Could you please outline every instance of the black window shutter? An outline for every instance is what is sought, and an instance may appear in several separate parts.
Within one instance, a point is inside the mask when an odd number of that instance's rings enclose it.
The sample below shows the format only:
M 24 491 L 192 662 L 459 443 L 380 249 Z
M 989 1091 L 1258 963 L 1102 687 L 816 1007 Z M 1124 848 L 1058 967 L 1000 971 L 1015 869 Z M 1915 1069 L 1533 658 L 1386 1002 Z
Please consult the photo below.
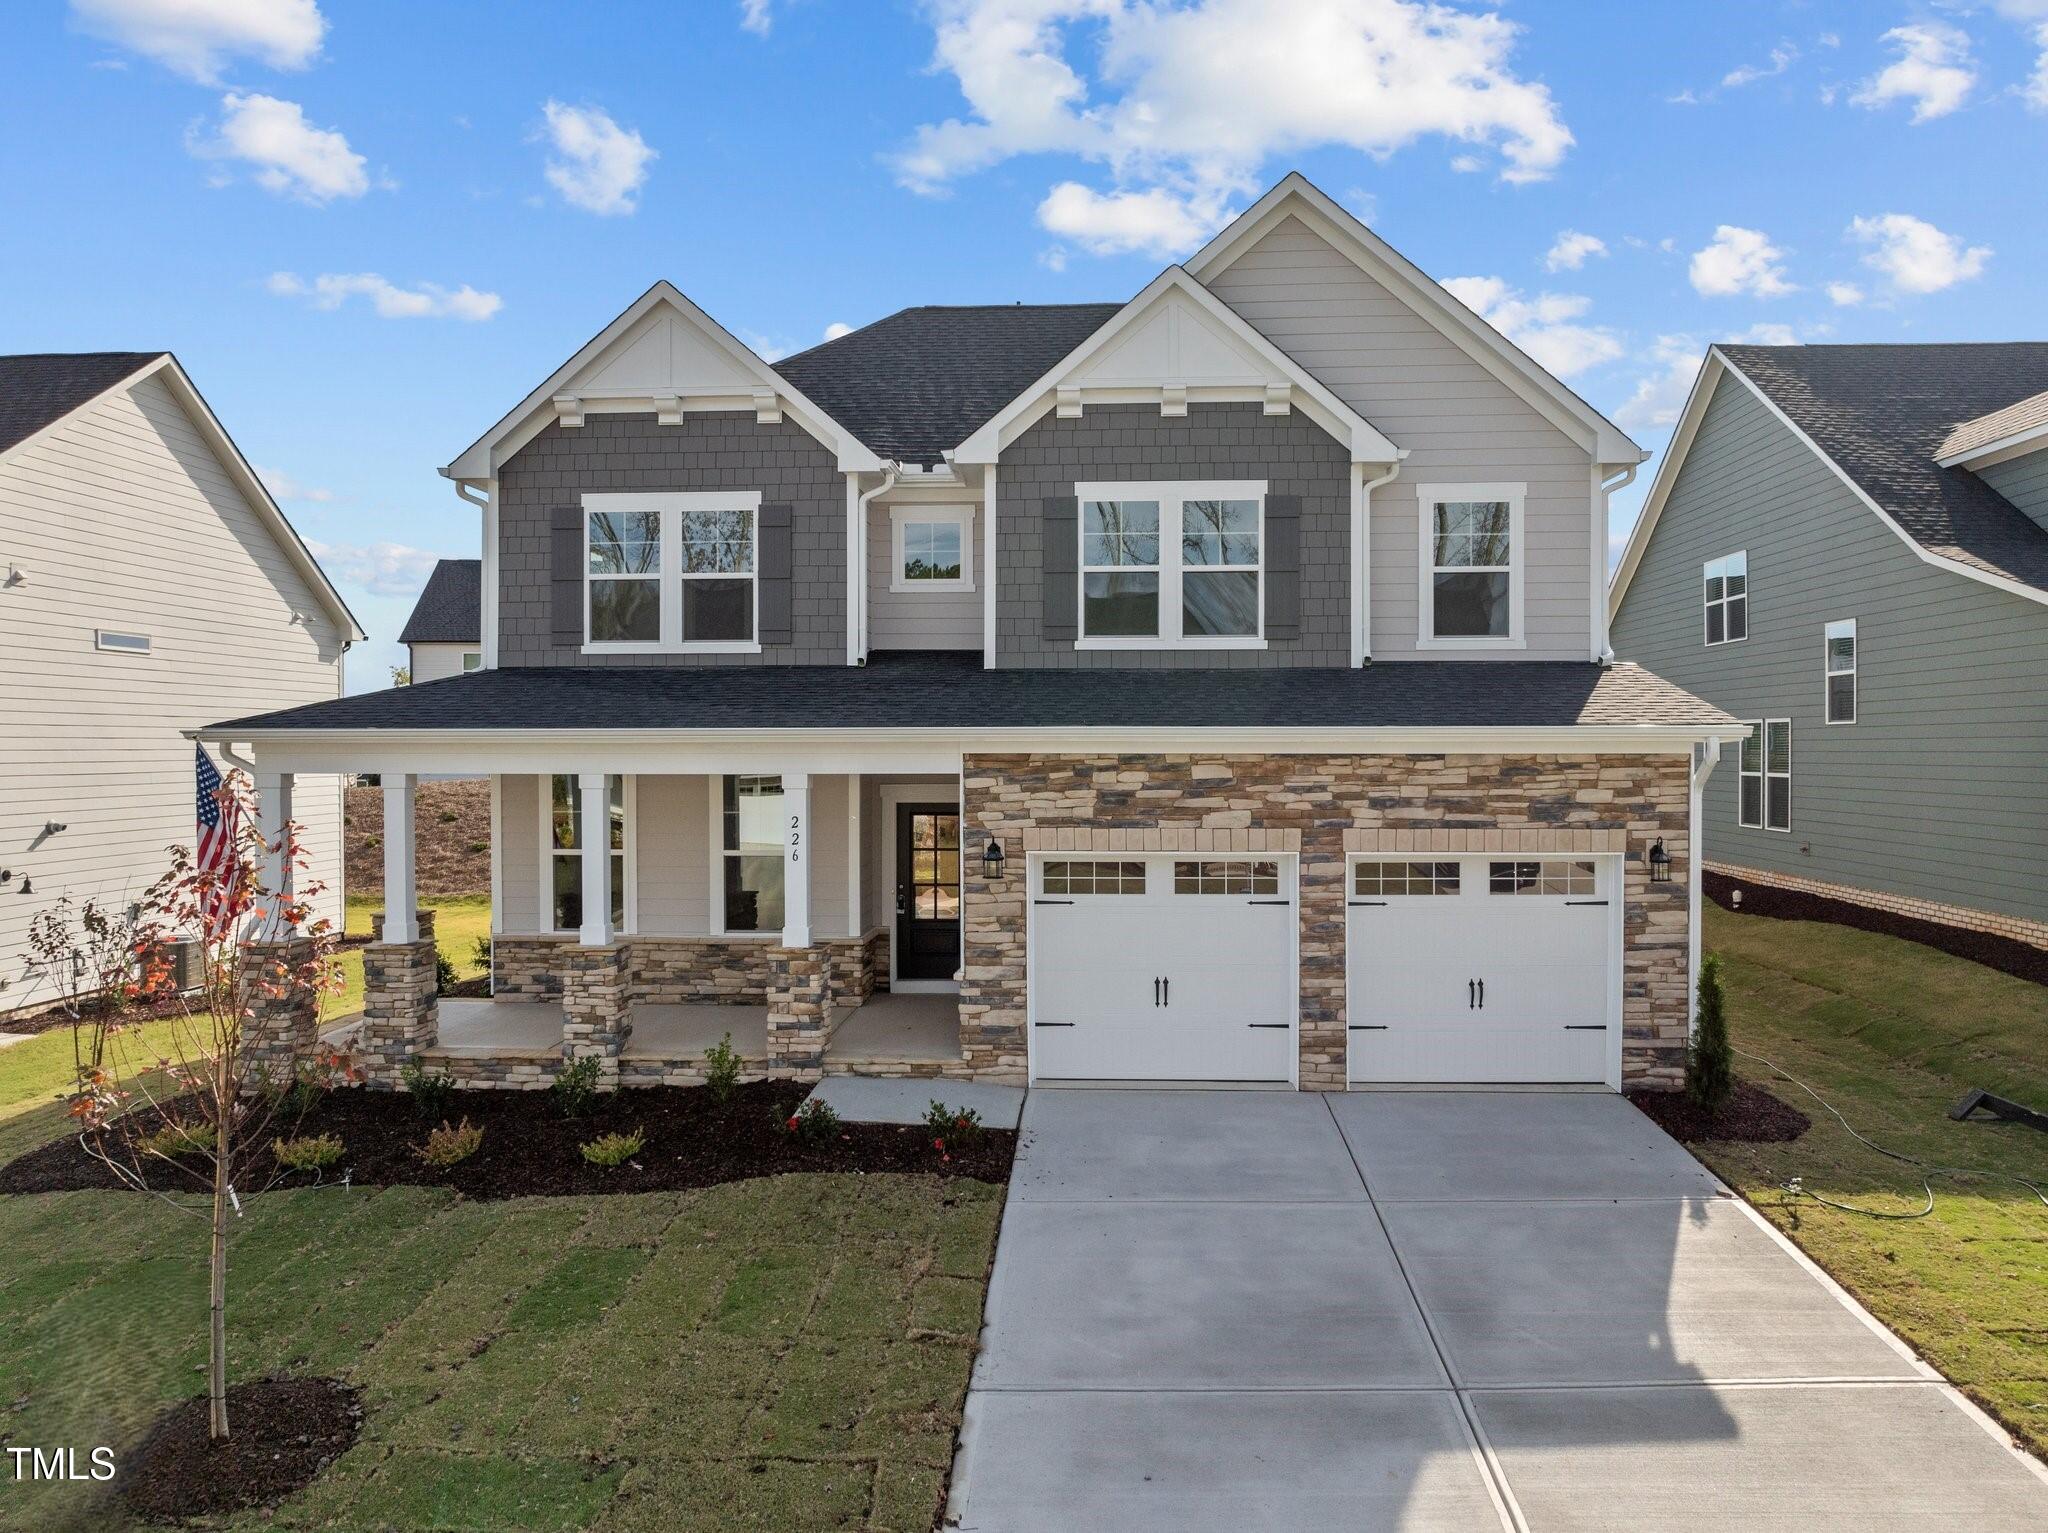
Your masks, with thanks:
M 763 504 L 759 509 L 757 536 L 757 568 L 759 584 L 759 642 L 764 646 L 793 644 L 793 620 L 794 555 L 793 550 L 793 506 L 789 504 Z
M 1269 640 L 1291 641 L 1300 638 L 1301 620 L 1302 537 L 1301 532 L 1302 497 L 1294 495 L 1268 495 L 1265 502 L 1264 631 Z
M 1077 638 L 1078 500 L 1073 496 L 1052 496 L 1043 498 L 1041 523 L 1042 637 L 1048 641 L 1072 641 Z
M 555 507 L 550 512 L 551 637 L 554 644 L 581 647 L 585 634 L 584 595 L 584 513 L 579 506 Z

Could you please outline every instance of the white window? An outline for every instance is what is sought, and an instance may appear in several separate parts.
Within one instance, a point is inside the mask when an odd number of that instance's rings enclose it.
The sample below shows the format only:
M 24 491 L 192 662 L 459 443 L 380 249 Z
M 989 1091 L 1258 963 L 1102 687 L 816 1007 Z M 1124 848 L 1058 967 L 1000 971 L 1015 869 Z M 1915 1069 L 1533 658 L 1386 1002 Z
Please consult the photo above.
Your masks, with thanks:
M 1418 645 L 1424 648 L 1514 648 L 1523 646 L 1522 559 L 1524 486 L 1518 483 L 1418 486 L 1421 560 Z
M 152 641 L 148 635 L 105 630 L 95 630 L 95 647 L 104 651 L 138 654 L 149 654 L 152 649 Z
M 482 654 L 477 651 L 465 651 L 461 657 L 461 671 L 467 673 L 479 670 L 482 665 Z
M 1703 566 L 1705 642 L 1708 646 L 1741 641 L 1747 637 L 1747 596 L 1746 551 L 1740 551 L 1708 562 Z
M 1263 647 L 1264 482 L 1253 482 L 1079 485 L 1079 647 Z
M 580 777 L 558 773 L 550 778 L 550 793 L 543 807 L 547 821 L 544 831 L 545 861 L 542 886 L 549 903 L 550 930 L 568 933 L 579 930 L 583 920 L 583 827 Z M 616 775 L 605 778 L 610 807 L 611 913 L 615 929 L 626 930 L 627 866 L 626 862 L 627 820 L 625 779 Z
M 738 775 L 712 779 L 717 798 L 713 808 L 721 828 L 717 856 L 719 913 L 718 930 L 729 933 L 758 932 L 780 933 L 784 925 L 785 814 L 782 780 L 778 775 Z
M 586 561 L 586 649 L 595 652 L 757 652 L 756 524 L 761 496 L 753 492 L 591 494 L 584 496 Z
M 973 512 L 965 507 L 898 506 L 891 509 L 892 535 L 892 592 L 973 591 Z
M 1791 724 L 1789 720 L 1751 721 L 1740 751 L 1738 821 L 1743 827 L 1789 832 L 1791 797 Z
M 1825 690 L 1825 722 L 1829 724 L 1853 724 L 1857 717 L 1857 626 L 1855 618 L 1827 622 L 1824 636 Z

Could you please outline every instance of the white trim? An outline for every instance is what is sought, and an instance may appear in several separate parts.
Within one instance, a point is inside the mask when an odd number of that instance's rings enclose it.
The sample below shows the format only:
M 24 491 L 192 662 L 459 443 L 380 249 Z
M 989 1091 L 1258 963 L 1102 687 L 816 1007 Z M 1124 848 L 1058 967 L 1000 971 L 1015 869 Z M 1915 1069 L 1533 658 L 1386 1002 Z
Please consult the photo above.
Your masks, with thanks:
M 579 930 L 554 926 L 552 859 L 558 855 L 582 856 L 583 847 L 557 850 L 552 841 L 552 781 L 554 777 L 580 778 L 590 769 L 581 766 L 567 771 L 556 769 L 537 772 L 539 876 L 535 922 L 537 934 L 558 937 L 578 937 Z M 605 769 L 601 775 L 622 778 L 623 843 L 618 874 L 622 881 L 622 923 L 615 937 L 637 933 L 636 774 Z M 501 930 L 496 884 L 494 884 L 493 909 L 493 933 Z M 497 884 L 502 884 L 502 873 L 496 875 Z M 579 843 L 582 839 L 582 828 L 579 824 Z
M 1608 591 L 1609 618 L 1617 615 L 1687 455 L 1715 386 L 1724 374 L 1736 377 L 1760 401 L 1770 415 L 1833 472 L 1839 481 L 1921 562 L 2040 604 L 2048 605 L 2048 591 L 1938 554 L 1919 543 L 1757 385 L 1717 348 L 1712 348 L 1697 378 Z
M 864 936 L 862 913 L 863 902 L 862 779 L 858 773 L 843 774 L 846 798 L 847 861 L 847 902 L 846 935 L 858 938 Z
M 1823 644 L 1823 721 L 1826 726 L 1853 726 L 1860 720 L 1860 644 L 1857 619 L 1853 617 L 1824 621 Z M 1831 681 L 1838 675 L 1847 675 L 1850 683 L 1850 715 L 1843 720 L 1833 716 Z M 1845 671 L 1838 672 L 1833 669 L 1831 647 L 1838 629 L 1845 629 L 1850 645 L 1850 663 Z
M 1702 600 L 1702 647 L 1716 648 L 1746 642 L 1750 632 L 1748 609 L 1750 590 L 1746 548 L 1703 561 L 1699 588 Z M 1740 598 L 1728 596 L 1726 584 L 1731 572 L 1725 567 L 1733 560 L 1741 560 L 1744 588 Z M 1736 600 L 1741 600 L 1744 619 L 1742 636 L 1730 638 L 1728 618 L 1730 606 Z M 1706 596 L 1706 581 L 1714 577 L 1713 572 L 1716 565 L 1722 566 L 1723 595 L 1717 599 Z M 1721 610 L 1723 621 L 1723 637 L 1719 640 L 1711 639 L 1708 625 L 1711 612 L 1717 605 Z
M 1702 919 L 1701 910 L 1703 857 L 1701 853 L 1705 829 L 1704 802 L 1705 786 L 1720 758 L 1720 747 L 1700 745 L 1693 748 L 1688 803 L 1688 977 L 1687 997 L 1688 1041 L 1692 1035 L 1697 1019 L 1698 978 L 1702 951 Z
M 891 540 L 890 592 L 901 594 L 971 592 L 976 589 L 974 577 L 974 531 L 975 509 L 971 504 L 926 505 L 914 502 L 901 502 L 890 505 Z M 903 573 L 905 560 L 904 537 L 906 526 L 913 523 L 950 524 L 959 530 L 962 574 L 957 578 L 910 580 Z
M 893 993 L 959 993 L 959 980 L 905 980 L 898 978 L 898 964 L 902 946 L 897 926 L 897 842 L 900 808 L 908 804 L 945 802 L 945 785 L 936 778 L 930 784 L 895 783 L 879 785 L 878 791 L 884 819 L 880 833 L 887 914 L 884 923 L 889 933 L 889 987 Z M 956 771 L 954 792 L 960 818 L 961 861 L 960 924 L 964 965 L 966 848 L 967 828 L 964 799 L 964 756 Z
M 1208 282 L 1289 215 L 1297 218 L 1402 301 L 1415 313 L 1592 455 L 1597 465 L 1638 463 L 1649 456 L 1609 420 L 1298 172 L 1291 172 L 1185 263 L 1196 282 Z
M 1091 500 L 1152 501 L 1158 506 L 1159 563 L 1154 566 L 1090 566 L 1086 560 L 1086 514 L 1076 515 L 1076 650 L 1260 650 L 1268 647 L 1264 631 L 1267 554 L 1266 504 L 1269 481 L 1185 481 L 1080 482 L 1075 485 L 1077 510 Z M 1257 506 L 1259 559 L 1255 570 L 1257 631 L 1248 635 L 1189 635 L 1184 633 L 1183 585 L 1187 572 L 1247 573 L 1246 566 L 1186 566 L 1181 558 L 1182 518 L 1187 500 L 1253 500 Z M 1086 579 L 1090 573 L 1113 573 L 1117 569 L 1158 575 L 1158 631 L 1151 635 L 1090 635 L 1086 633 Z
M 947 456 L 958 463 L 993 464 L 1001 452 L 1056 406 L 1062 416 L 1082 415 L 1087 403 L 1147 402 L 1184 409 L 1186 402 L 1256 402 L 1271 413 L 1274 380 L 1286 381 L 1296 404 L 1351 453 L 1353 461 L 1396 462 L 1407 454 L 1178 265 L 1167 268 L 1113 316 Z M 1065 381 L 1107 352 L 1115 339 L 1169 294 L 1179 294 L 1253 357 L 1270 376 L 1255 386 L 1189 386 L 1179 379 L 1162 378 L 1147 387 L 1076 387 Z
M 562 414 L 556 396 L 565 395 L 571 402 L 568 413 L 580 421 L 584 412 L 623 410 L 675 416 L 682 410 L 750 410 L 759 418 L 782 415 L 784 406 L 796 423 L 835 453 L 841 470 L 875 470 L 883 466 L 879 458 L 665 279 L 654 284 L 440 472 L 454 481 L 494 479 L 501 464 Z M 727 390 L 612 398 L 569 390 L 572 381 L 659 304 L 670 308 L 759 383 L 740 392 Z
M 982 507 L 984 526 L 983 669 L 996 668 L 997 632 L 997 490 L 998 466 L 992 462 L 984 468 Z
M 490 823 L 491 827 L 490 858 L 490 884 L 491 906 L 489 930 L 494 938 L 504 931 L 505 888 L 503 851 L 505 839 L 505 826 L 503 806 L 503 774 L 492 772 L 489 776 Z M 495 965 L 493 961 L 492 980 L 495 984 Z
M 499 575 L 498 548 L 499 523 L 498 510 L 499 491 L 496 479 L 487 483 L 480 508 L 481 586 L 480 617 L 484 669 L 496 669 L 499 648 L 498 633 L 499 596 L 497 585 Z
M 1527 563 L 1524 507 L 1527 490 L 1526 482 L 1415 485 L 1418 517 L 1418 650 L 1483 651 L 1513 650 L 1526 648 L 1524 617 L 1524 573 Z M 1439 505 L 1455 501 L 1507 502 L 1509 509 L 1509 633 L 1503 638 L 1483 636 L 1438 636 L 1433 632 L 1435 583 L 1434 512 Z M 1497 571 L 1497 566 L 1473 567 Z
M 673 491 L 669 492 L 589 492 L 581 497 L 584 556 L 582 560 L 584 635 L 581 652 L 588 655 L 631 654 L 761 654 L 759 618 L 760 583 L 759 514 L 762 498 L 759 491 Z M 677 522 L 682 513 L 741 511 L 748 515 L 750 569 L 693 575 L 682 570 L 681 542 Z M 685 586 L 693 580 L 746 578 L 752 587 L 752 639 L 686 641 L 682 636 Z M 659 564 L 654 574 L 593 576 L 589 569 L 590 521 L 597 514 L 652 515 L 658 518 Z M 653 641 L 596 641 L 589 637 L 591 589 L 595 579 L 651 581 L 657 586 L 659 638 Z

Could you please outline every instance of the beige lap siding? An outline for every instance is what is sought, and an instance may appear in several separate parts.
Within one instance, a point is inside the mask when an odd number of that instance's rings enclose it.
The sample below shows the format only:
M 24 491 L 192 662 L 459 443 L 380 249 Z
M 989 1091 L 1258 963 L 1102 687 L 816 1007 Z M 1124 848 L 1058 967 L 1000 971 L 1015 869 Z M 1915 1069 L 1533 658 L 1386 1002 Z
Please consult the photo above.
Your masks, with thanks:
M 1026 1068 L 1026 848 L 1046 846 L 1048 830 L 1092 850 L 1099 830 L 1135 849 L 1300 851 L 1300 1083 L 1303 1089 L 1344 1089 L 1346 1082 L 1345 872 L 1347 847 L 1405 850 L 1440 832 L 1447 851 L 1498 850 L 1626 851 L 1623 975 L 1624 1084 L 1668 1089 L 1681 1083 L 1688 1022 L 1688 763 L 1683 756 L 1366 755 L 1362 756 L 1152 755 L 970 756 L 965 761 L 964 964 L 960 1011 L 963 1054 L 974 1074 L 1021 1076 Z M 993 889 L 981 872 L 980 846 L 987 831 L 998 835 L 1014 859 Z M 1659 837 L 1674 861 L 1669 883 L 1649 883 L 1643 851 Z

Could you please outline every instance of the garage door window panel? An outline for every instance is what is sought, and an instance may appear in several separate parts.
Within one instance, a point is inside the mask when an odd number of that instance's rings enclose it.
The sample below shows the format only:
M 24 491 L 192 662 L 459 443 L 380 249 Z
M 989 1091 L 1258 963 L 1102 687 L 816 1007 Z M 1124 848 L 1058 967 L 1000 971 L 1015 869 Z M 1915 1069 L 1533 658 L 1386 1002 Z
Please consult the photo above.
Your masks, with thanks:
M 1488 866 L 1488 892 L 1493 895 L 1591 897 L 1597 892 L 1597 868 L 1595 862 L 1581 860 L 1541 859 L 1490 862 Z
M 1279 864 L 1274 861 L 1220 860 L 1176 861 L 1174 865 L 1174 892 L 1178 895 L 1278 895 L 1280 888 Z
M 1049 895 L 1143 895 L 1146 891 L 1146 867 L 1142 861 L 1074 860 L 1050 860 L 1045 863 L 1042 878 L 1042 891 Z
M 1355 864 L 1353 872 L 1353 894 L 1362 897 L 1455 896 L 1461 893 L 1460 863 L 1453 861 L 1372 861 Z

